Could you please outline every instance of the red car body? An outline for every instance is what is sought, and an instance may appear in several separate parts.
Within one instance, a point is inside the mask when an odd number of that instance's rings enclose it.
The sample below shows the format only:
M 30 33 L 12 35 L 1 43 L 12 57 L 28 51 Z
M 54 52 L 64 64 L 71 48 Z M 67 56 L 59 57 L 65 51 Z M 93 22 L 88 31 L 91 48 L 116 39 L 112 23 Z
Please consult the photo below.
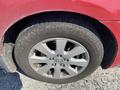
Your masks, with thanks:
M 13 25 L 17 22 L 24 18 L 28 17 L 28 16 L 36 14 L 45 12 L 58 11 L 70 12 L 82 14 L 89 17 L 93 18 L 97 20 L 107 27 L 112 32 L 114 36 L 117 41 L 118 47 L 117 54 L 115 58 L 113 63 L 112 63 L 111 67 L 116 66 L 120 64 L 120 1 L 118 0 L 0 0 L 0 38 L 1 44 L 0 42 L 1 58 L 2 56 L 2 52 L 4 35 L 7 30 Z

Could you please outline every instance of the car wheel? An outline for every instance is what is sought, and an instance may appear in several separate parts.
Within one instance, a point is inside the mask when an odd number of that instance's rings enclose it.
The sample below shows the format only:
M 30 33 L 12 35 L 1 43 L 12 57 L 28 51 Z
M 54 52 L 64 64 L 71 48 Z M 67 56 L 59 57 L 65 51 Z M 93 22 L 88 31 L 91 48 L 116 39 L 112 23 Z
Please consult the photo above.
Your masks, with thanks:
M 18 37 L 15 44 L 14 53 L 15 59 L 18 65 L 23 72 L 28 76 L 37 80 L 38 80 L 50 83 L 69 83 L 83 78 L 90 74 L 97 69 L 98 66 L 100 66 L 103 57 L 104 51 L 102 43 L 100 39 L 96 33 L 94 28 L 89 28 L 89 26 L 86 27 L 72 23 L 62 22 L 44 22 L 42 23 L 34 24 L 28 27 L 21 32 Z

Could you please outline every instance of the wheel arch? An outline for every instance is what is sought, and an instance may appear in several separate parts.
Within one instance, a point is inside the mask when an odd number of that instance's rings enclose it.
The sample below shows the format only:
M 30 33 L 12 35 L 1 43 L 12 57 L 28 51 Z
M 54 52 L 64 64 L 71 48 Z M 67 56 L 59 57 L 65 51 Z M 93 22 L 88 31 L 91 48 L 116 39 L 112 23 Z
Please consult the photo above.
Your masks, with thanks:
M 103 69 L 110 67 L 114 61 L 115 55 L 116 57 L 117 49 L 117 42 L 111 30 L 110 30 L 104 25 L 97 20 L 89 16 L 73 12 L 59 11 L 51 11 L 49 12 L 45 12 L 32 15 L 26 17 L 18 21 L 14 24 L 5 32 L 4 37 L 3 43 L 15 43 L 17 37 L 22 30 L 28 26 L 33 24 L 34 22 L 34 21 L 38 20 L 38 18 L 40 19 L 45 18 L 54 17 L 58 15 L 64 15 L 70 17 L 76 18 L 76 19 L 80 20 L 81 18 L 91 23 L 96 29 L 96 30 L 99 34 L 101 38 L 104 48 L 105 52 L 103 60 L 101 64 L 102 68 L 105 68 Z M 110 47 L 114 49 L 112 51 L 108 48 Z

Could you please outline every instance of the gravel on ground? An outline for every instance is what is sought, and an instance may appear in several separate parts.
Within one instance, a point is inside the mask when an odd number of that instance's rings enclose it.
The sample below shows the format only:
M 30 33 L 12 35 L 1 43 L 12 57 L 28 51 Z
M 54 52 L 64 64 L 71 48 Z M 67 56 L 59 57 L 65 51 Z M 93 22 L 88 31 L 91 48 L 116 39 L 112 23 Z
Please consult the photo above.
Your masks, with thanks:
M 60 84 L 62 85 L 56 84 L 50 84 L 43 82 L 37 81 L 29 78 L 22 74 L 18 73 L 7 73 L 3 70 L 0 70 L 0 90 L 120 90 L 120 67 L 114 67 L 116 68 L 112 68 L 105 70 L 101 70 L 103 69 L 99 68 L 91 75 L 87 77 L 82 80 L 79 80 L 79 81 L 67 84 Z

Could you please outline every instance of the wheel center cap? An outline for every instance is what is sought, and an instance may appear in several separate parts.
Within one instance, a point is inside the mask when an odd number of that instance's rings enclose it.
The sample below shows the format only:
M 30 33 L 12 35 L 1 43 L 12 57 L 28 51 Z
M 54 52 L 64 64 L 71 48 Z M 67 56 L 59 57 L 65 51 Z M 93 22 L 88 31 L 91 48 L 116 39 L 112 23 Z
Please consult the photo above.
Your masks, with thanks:
M 55 60 L 56 63 L 61 63 L 65 60 L 61 57 L 56 57 Z

